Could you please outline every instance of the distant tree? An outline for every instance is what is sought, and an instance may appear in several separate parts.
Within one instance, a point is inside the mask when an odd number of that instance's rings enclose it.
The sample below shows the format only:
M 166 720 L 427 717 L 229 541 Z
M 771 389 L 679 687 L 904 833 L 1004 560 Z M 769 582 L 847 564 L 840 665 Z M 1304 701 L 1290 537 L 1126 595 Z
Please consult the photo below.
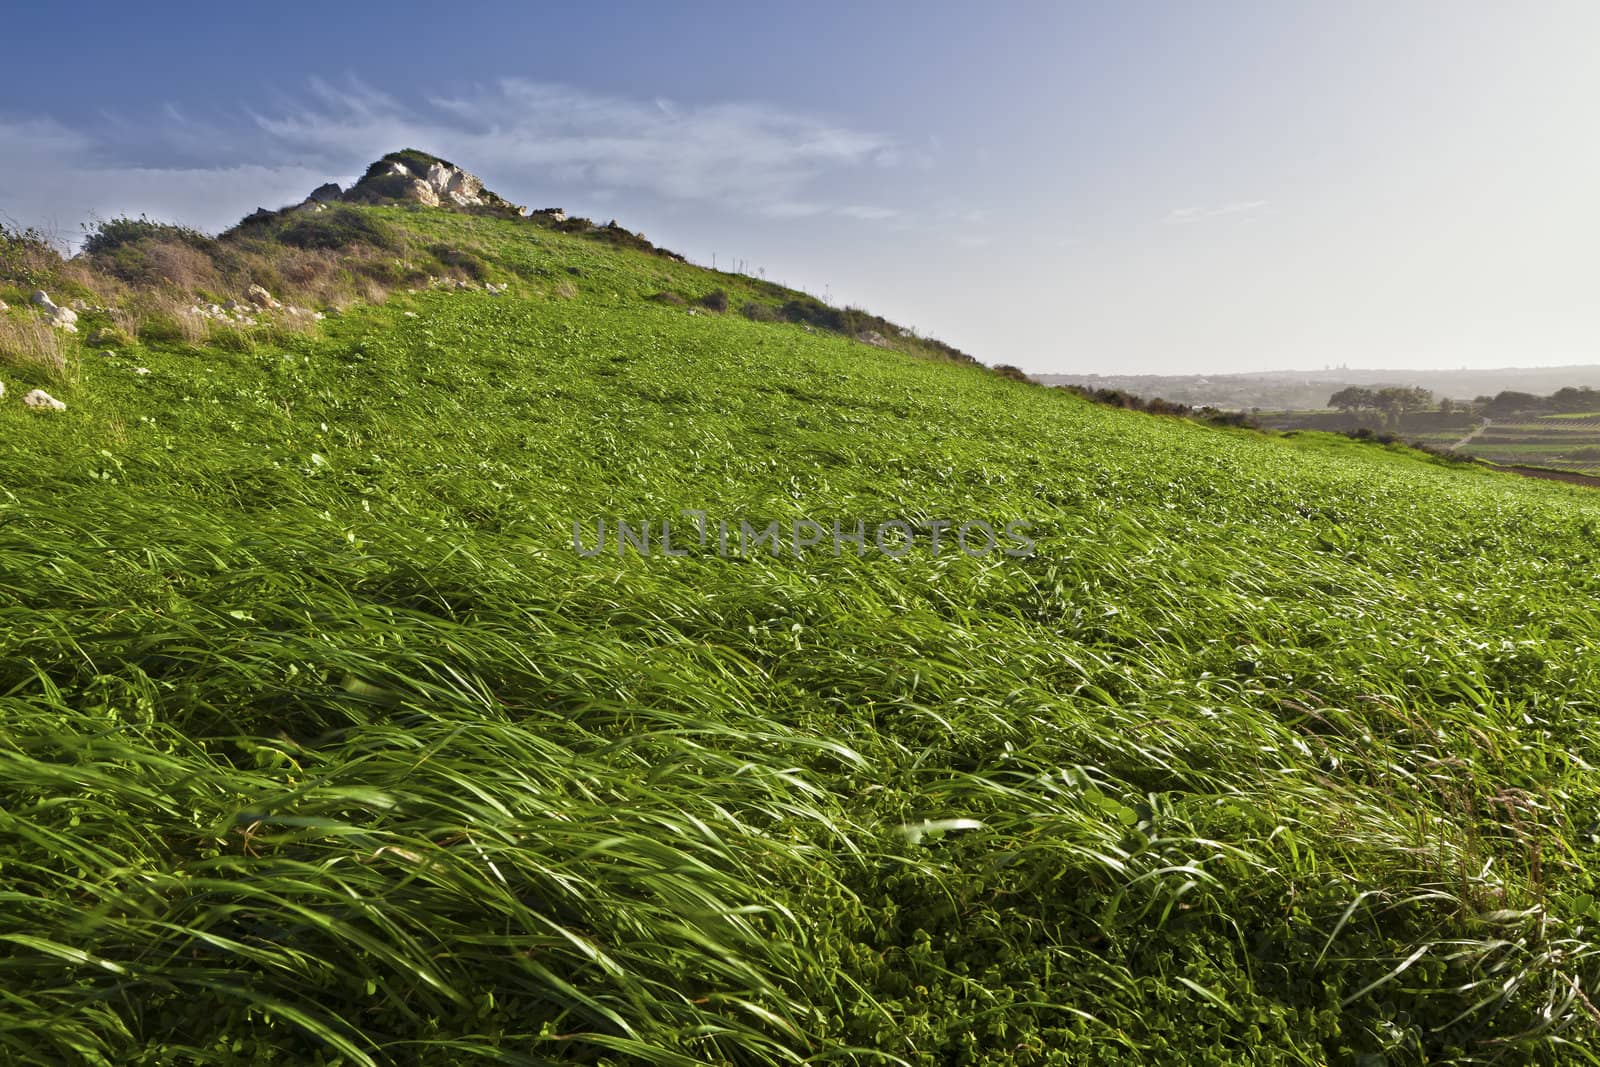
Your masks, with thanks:
M 1551 405 L 1556 411 L 1571 413 L 1600 411 L 1600 392 L 1588 387 L 1565 387 L 1556 391 L 1550 398 Z
M 1450 397 L 1443 397 L 1439 402 L 1439 410 L 1442 415 L 1449 416 L 1455 412 L 1455 403 Z
M 1545 410 L 1549 407 L 1549 400 L 1528 393 L 1510 390 L 1506 390 L 1497 394 L 1483 405 L 1483 414 L 1493 417 L 1500 417 L 1521 412 L 1529 412 Z
M 1383 412 L 1390 423 L 1397 425 L 1400 417 L 1410 411 L 1423 409 L 1431 405 L 1433 397 L 1431 392 L 1421 387 L 1392 386 L 1379 389 L 1375 395 L 1376 407 Z
M 1329 398 L 1328 406 L 1344 411 L 1359 411 L 1377 408 L 1377 400 L 1372 390 L 1356 386 L 1349 386 L 1335 393 Z

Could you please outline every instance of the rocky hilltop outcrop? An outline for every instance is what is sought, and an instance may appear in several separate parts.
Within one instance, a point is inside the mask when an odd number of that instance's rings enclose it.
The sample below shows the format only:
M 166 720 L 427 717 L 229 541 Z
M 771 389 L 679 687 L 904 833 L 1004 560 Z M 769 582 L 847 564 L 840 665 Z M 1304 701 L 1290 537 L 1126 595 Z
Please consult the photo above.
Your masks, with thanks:
M 445 159 L 414 149 L 405 149 L 387 154 L 369 166 L 363 176 L 346 190 L 332 181 L 316 187 L 303 201 L 276 211 L 260 208 L 242 220 L 239 229 L 258 232 L 291 215 L 324 213 L 342 204 L 416 204 L 426 207 L 518 219 L 562 232 L 585 236 L 616 247 L 625 247 L 683 262 L 682 255 L 655 246 L 640 233 L 628 231 L 614 220 L 602 226 L 587 218 L 569 216 L 561 207 L 531 211 L 484 187 L 482 179 Z
M 360 179 L 347 190 L 332 181 L 317 187 L 301 203 L 285 208 L 283 212 L 317 212 L 337 203 L 377 204 L 410 202 L 433 207 L 518 216 L 526 214 L 526 208 L 514 204 L 486 188 L 479 177 L 441 158 L 413 149 L 407 149 L 387 154 L 371 165 Z M 260 208 L 245 221 L 267 219 L 282 213 Z
M 416 150 L 408 149 L 386 155 L 370 166 L 361 179 L 348 190 L 336 195 L 339 200 L 358 203 L 379 203 L 397 201 L 413 201 L 426 206 L 507 210 L 521 216 L 524 210 L 485 188 L 480 178 L 445 160 Z M 313 198 L 333 199 L 326 185 L 313 193 Z

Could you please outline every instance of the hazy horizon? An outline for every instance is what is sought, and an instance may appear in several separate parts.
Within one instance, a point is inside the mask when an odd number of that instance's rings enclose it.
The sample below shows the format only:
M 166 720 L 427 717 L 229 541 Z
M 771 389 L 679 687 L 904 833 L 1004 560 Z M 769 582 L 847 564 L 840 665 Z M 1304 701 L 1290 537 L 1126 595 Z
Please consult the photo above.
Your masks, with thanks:
M 81 16 L 97 32 L 75 40 L 70 77 L 52 50 L 20 49 L 0 78 L 0 214 L 72 238 L 89 218 L 139 213 L 217 231 L 259 206 L 282 207 L 328 179 L 347 181 L 381 153 L 410 145 L 454 159 L 514 201 L 617 221 L 701 263 L 733 266 L 886 315 L 994 362 L 1042 373 L 1226 374 L 1339 366 L 1412 370 L 1582 365 L 1600 362 L 1600 305 L 1592 296 L 1588 255 L 1600 234 L 1600 152 L 1590 135 L 1600 96 L 1600 72 L 1588 58 L 1600 13 L 1593 5 L 1351 4 L 1322 10 L 1229 2 L 1220 5 L 925 7 L 911 20 L 893 9 L 702 7 L 694 18 L 648 6 L 480 7 L 456 20 L 401 3 L 376 20 L 338 7 L 236 11 L 94 7 Z M 23 8 L 11 16 L 17 40 L 49 40 L 57 31 L 49 8 Z

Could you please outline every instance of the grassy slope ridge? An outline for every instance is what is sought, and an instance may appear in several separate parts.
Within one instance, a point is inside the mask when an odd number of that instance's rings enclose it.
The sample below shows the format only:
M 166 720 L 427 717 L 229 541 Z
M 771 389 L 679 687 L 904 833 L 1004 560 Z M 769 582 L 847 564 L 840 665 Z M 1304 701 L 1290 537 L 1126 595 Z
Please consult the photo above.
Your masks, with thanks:
M 90 359 L 59 418 L 0 404 L 0 1042 L 7 1062 L 840 1063 L 984 1064 L 1594 1062 L 1593 861 L 1600 824 L 1596 571 L 1600 508 L 1584 493 L 1317 439 L 1282 441 L 1102 408 L 960 365 L 922 361 L 791 326 L 685 312 L 638 299 L 683 266 L 490 220 L 436 215 L 414 225 L 471 233 L 509 262 L 549 267 L 508 296 L 425 292 L 328 320 L 319 333 L 230 352 L 172 344 Z M 1041 538 L 1034 559 L 940 557 L 580 558 L 569 547 L 573 519 L 674 517 L 685 507 L 729 518 L 1032 519 Z

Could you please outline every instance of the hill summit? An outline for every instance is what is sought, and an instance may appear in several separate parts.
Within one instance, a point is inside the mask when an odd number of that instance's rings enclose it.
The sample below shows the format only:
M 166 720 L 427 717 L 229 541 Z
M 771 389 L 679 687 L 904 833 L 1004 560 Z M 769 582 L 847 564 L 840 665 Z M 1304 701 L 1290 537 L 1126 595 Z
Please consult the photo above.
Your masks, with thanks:
M 525 210 L 486 188 L 481 178 L 444 159 L 411 148 L 387 154 L 369 167 L 361 179 L 347 191 L 338 194 L 338 199 L 353 203 L 417 202 L 429 207 L 488 208 L 523 214 Z M 339 187 L 330 183 L 313 192 L 311 201 Z
M 528 210 L 485 188 L 482 178 L 440 157 L 414 149 L 402 149 L 385 155 L 368 166 L 362 177 L 347 190 L 334 181 L 316 187 L 302 202 L 282 210 L 297 212 L 318 212 L 335 203 L 376 205 L 399 203 L 414 203 L 426 206 L 480 211 L 513 216 L 524 216 Z M 282 213 L 260 208 L 245 221 L 269 218 Z

